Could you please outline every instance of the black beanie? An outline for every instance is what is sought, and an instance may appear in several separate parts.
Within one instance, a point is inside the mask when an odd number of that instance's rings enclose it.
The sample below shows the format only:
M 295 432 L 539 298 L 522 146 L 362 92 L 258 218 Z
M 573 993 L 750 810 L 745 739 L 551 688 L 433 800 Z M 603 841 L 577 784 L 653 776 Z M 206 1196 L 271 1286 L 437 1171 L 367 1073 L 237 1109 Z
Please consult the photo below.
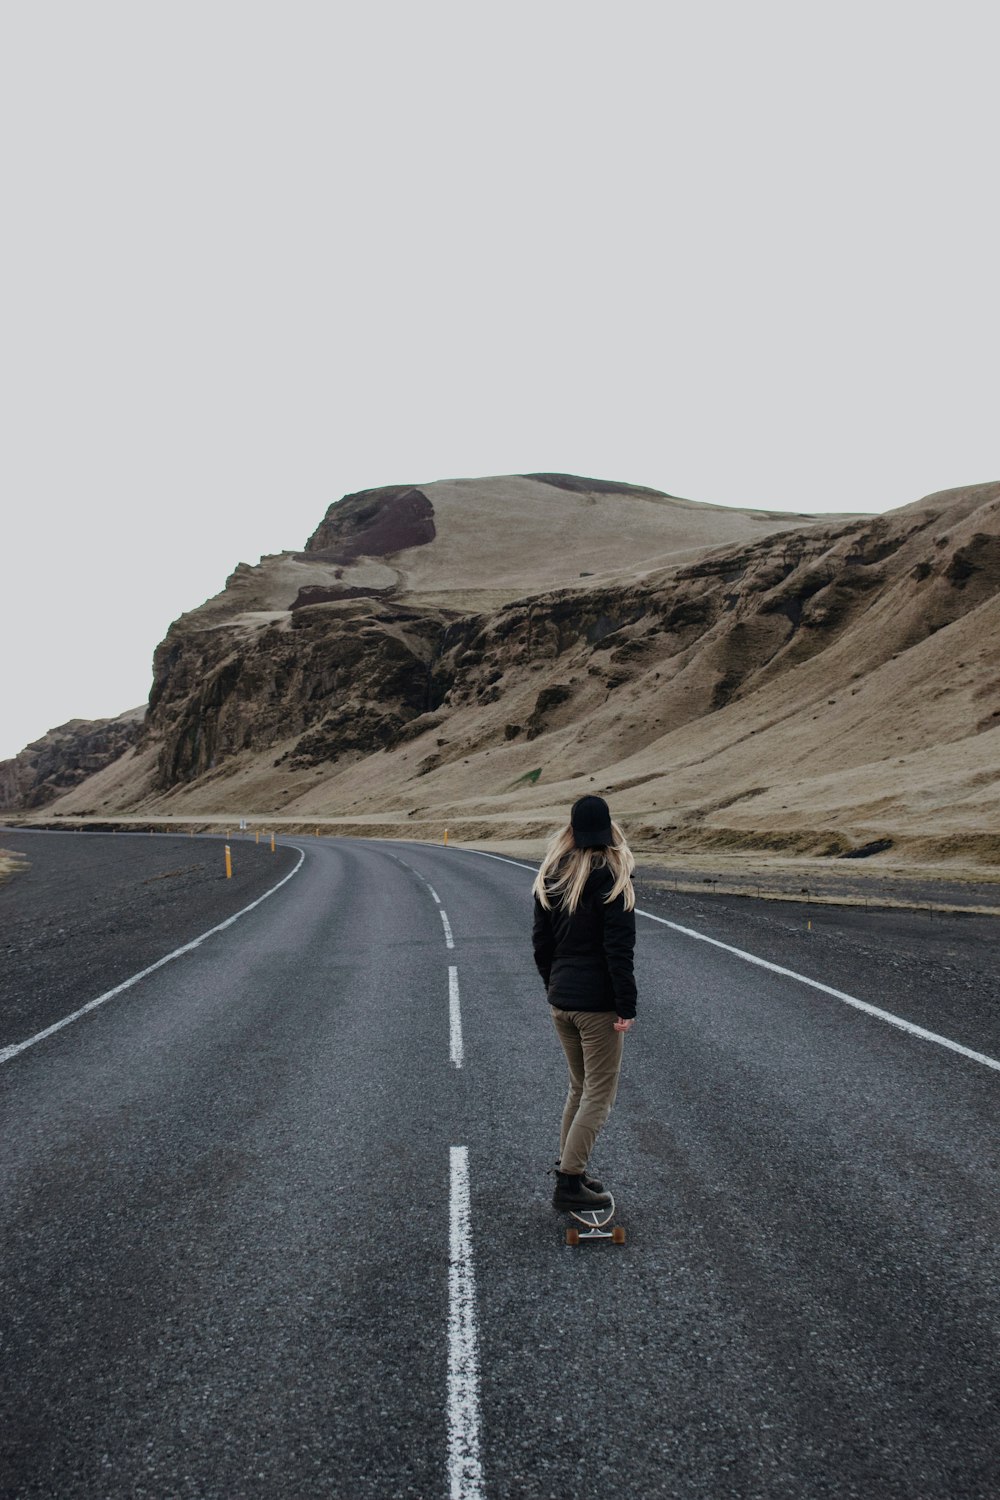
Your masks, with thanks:
M 576 848 L 586 848 L 608 846 L 613 842 L 610 811 L 607 803 L 598 796 L 589 795 L 578 799 L 571 809 L 571 822 Z

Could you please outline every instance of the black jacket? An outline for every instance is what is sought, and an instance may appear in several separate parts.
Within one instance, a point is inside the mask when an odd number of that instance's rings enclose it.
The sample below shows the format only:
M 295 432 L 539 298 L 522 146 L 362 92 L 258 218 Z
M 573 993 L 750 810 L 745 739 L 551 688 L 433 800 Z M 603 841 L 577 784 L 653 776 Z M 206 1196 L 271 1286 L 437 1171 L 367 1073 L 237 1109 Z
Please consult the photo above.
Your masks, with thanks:
M 546 985 L 549 1004 L 566 1010 L 615 1011 L 624 1019 L 636 1015 L 636 989 L 633 971 L 635 935 L 635 911 L 626 911 L 622 893 L 609 905 L 604 901 L 615 880 L 607 865 L 591 870 L 575 913 L 571 915 L 557 904 L 547 911 L 536 896 L 534 902 L 533 945 L 535 963 Z

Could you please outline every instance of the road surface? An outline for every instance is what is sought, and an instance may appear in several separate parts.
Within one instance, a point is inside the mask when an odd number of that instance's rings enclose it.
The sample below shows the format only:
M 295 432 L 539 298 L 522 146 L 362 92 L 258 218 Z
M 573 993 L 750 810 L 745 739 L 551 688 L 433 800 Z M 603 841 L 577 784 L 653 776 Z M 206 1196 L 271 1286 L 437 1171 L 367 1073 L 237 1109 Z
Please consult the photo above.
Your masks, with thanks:
M 317 1497 L 524 1500 L 606 1494 L 710 1500 L 998 1496 L 998 1072 L 966 1013 L 959 1052 L 654 918 L 638 918 L 639 1025 L 627 1039 L 622 1092 L 594 1162 L 617 1195 L 629 1242 L 568 1248 L 548 1200 L 565 1073 L 529 948 L 531 869 L 470 851 L 402 843 L 287 839 L 303 858 L 254 909 L 58 1030 L 33 1042 L 29 1006 L 0 1040 L 0 1209 L 4 1223 L 0 1491 L 5 1497 Z M 860 995 L 856 997 L 905 1016 L 906 994 Z M 50 1002 L 38 995 L 39 1033 L 51 1024 Z M 811 977 L 843 990 L 842 977 L 810 970 Z M 100 996 L 88 989 L 63 1014 Z

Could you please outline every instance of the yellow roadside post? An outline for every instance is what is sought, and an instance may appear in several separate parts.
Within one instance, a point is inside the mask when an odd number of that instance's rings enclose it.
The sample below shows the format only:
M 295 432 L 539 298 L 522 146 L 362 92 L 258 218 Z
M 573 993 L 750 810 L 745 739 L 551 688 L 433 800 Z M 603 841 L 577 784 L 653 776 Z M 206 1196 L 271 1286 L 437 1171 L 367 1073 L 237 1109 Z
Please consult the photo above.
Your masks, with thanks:
M 258 828 L 255 832 L 255 843 L 259 845 L 260 830 Z
M 231 850 L 228 842 L 225 846 L 225 856 L 226 878 L 228 879 L 232 877 L 232 871 Z
M 448 842 L 448 830 L 446 827 L 444 830 L 444 836 L 443 841 L 446 846 Z
M 275 835 L 272 831 L 270 843 L 271 852 L 275 852 Z

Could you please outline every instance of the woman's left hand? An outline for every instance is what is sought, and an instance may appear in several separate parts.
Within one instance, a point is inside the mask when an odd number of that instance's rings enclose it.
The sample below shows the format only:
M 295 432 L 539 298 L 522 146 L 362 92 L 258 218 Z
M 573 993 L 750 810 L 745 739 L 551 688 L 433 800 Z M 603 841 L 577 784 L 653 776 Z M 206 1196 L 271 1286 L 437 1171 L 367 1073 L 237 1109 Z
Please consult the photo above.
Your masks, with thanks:
M 614 1030 L 618 1032 L 627 1032 L 631 1030 L 635 1023 L 635 1018 L 623 1018 L 619 1017 L 614 1024 Z

